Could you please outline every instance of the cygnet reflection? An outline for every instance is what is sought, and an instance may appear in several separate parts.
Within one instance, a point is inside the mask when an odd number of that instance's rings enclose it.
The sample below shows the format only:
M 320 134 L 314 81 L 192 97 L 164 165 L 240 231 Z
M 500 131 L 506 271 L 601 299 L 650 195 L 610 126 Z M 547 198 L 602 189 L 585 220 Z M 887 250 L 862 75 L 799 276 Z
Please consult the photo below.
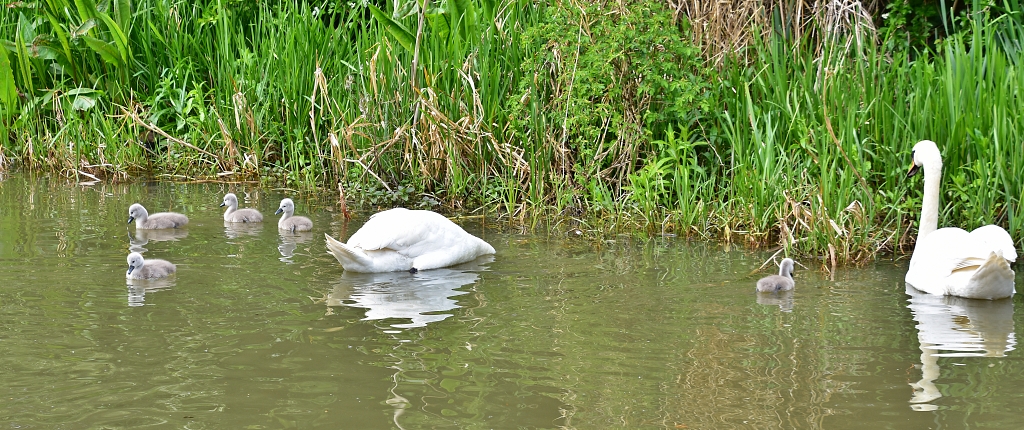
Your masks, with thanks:
M 278 250 L 282 257 L 280 259 L 281 261 L 290 263 L 299 244 L 308 243 L 313 237 L 313 232 L 284 232 L 282 231 L 280 235 L 280 240 Z
M 794 304 L 794 294 L 793 290 L 770 293 L 762 293 L 756 294 L 756 300 L 758 304 L 769 306 L 778 306 L 782 312 L 792 312 Z
M 246 236 L 257 236 L 263 230 L 263 223 L 237 223 L 224 221 L 225 234 L 228 239 L 234 239 Z
M 128 232 L 129 240 L 129 246 L 130 252 L 135 252 L 144 253 L 148 250 L 144 247 L 151 241 L 153 242 L 168 241 L 176 241 L 184 238 L 188 236 L 188 229 L 159 229 L 155 230 L 149 229 L 140 229 L 135 231 L 134 236 L 131 231 Z
M 132 307 L 145 306 L 145 297 L 147 293 L 153 293 L 157 291 L 168 289 L 174 286 L 174 279 L 163 278 L 144 280 L 133 279 L 129 278 L 127 280 L 128 298 L 128 306 Z
M 328 306 L 346 306 L 367 309 L 365 320 L 404 319 L 412 322 L 391 324 L 392 327 L 403 328 L 424 327 L 429 323 L 441 321 L 451 316 L 451 313 L 437 314 L 460 307 L 452 297 L 467 293 L 457 288 L 474 283 L 480 278 L 476 271 L 487 270 L 479 265 L 493 261 L 493 256 L 486 256 L 465 264 L 446 268 L 426 270 L 413 274 L 407 272 L 363 273 L 345 271 L 326 300 Z
M 943 396 L 934 382 L 940 375 L 938 357 L 1003 357 L 1008 352 L 1013 350 L 1016 343 L 1013 319 L 1013 302 L 1011 298 L 999 300 L 982 300 L 927 294 L 908 286 L 905 293 L 909 296 L 909 307 L 916 322 L 921 352 L 922 380 L 910 384 L 914 391 L 910 401 L 912 409 L 919 411 L 929 411 L 937 409 L 936 405 L 927 403 Z

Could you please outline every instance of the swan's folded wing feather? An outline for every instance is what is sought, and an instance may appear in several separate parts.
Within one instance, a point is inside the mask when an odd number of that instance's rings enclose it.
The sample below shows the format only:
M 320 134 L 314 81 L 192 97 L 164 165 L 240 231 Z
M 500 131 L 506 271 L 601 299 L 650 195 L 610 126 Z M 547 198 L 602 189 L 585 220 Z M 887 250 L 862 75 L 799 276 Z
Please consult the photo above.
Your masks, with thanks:
M 975 270 L 987 261 L 983 258 L 973 257 L 967 257 L 969 258 L 957 259 L 953 260 L 951 270 L 951 272 L 955 272 L 968 269 Z

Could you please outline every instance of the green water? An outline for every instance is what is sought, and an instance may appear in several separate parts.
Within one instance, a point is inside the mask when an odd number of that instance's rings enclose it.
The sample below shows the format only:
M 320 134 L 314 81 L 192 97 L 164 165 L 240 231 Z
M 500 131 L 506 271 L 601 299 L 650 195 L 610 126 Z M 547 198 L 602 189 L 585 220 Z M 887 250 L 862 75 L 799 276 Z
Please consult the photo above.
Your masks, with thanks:
M 241 185 L 148 183 L 78 185 L 17 175 L 0 180 L 0 422 L 3 428 L 367 428 L 740 428 L 763 429 L 820 428 L 1020 428 L 1024 365 L 1016 348 L 1014 299 L 998 302 L 955 301 L 907 294 L 902 279 L 906 263 L 885 261 L 863 268 L 841 269 L 832 279 L 814 270 L 798 270 L 796 292 L 781 296 L 755 294 L 753 272 L 768 255 L 672 238 L 641 241 L 622 236 L 599 242 L 556 235 L 518 235 L 495 220 L 467 219 L 461 225 L 495 245 L 497 256 L 453 269 L 372 275 L 347 274 L 325 250 L 323 233 L 346 239 L 372 211 L 361 211 L 346 225 L 331 199 Z M 192 221 L 185 232 L 136 234 L 133 226 L 126 229 L 127 207 L 141 201 L 152 212 L 170 210 L 186 213 Z M 164 282 L 125 281 L 125 257 L 131 248 L 178 264 L 178 274 Z M 228 191 L 239 194 L 242 207 L 257 207 L 271 221 L 260 227 L 228 228 L 222 222 L 221 197 Z M 313 233 L 280 236 L 272 212 L 286 195 L 297 201 L 296 213 L 314 220 Z

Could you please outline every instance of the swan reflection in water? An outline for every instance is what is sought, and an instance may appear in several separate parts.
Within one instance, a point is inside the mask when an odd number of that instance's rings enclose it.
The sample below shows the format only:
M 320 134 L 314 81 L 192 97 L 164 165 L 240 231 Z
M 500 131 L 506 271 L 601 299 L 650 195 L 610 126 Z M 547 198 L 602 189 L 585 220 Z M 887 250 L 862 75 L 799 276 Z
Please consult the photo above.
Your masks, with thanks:
M 279 260 L 283 262 L 292 263 L 291 259 L 294 255 L 299 243 L 300 244 L 308 243 L 313 237 L 313 232 L 280 232 L 280 242 L 278 246 L 279 253 L 282 256 Z
M 168 289 L 174 286 L 174 277 L 169 278 L 147 279 L 146 280 L 132 279 L 127 279 L 128 298 L 128 306 L 133 307 L 144 306 L 145 296 L 148 293 L 153 293 L 157 291 Z
M 383 273 L 360 273 L 345 271 L 326 298 L 326 306 L 346 306 L 367 309 L 364 320 L 403 319 L 412 322 L 391 324 L 391 327 L 402 328 L 424 327 L 429 323 L 441 321 L 451 316 L 450 313 L 437 314 L 460 307 L 452 297 L 467 293 L 457 289 L 475 282 L 479 279 L 478 271 L 487 270 L 481 265 L 493 261 L 493 256 L 487 255 L 468 263 L 447 268 L 426 270 L 413 274 L 404 271 Z
M 908 285 L 905 292 L 909 295 L 909 307 L 917 324 L 921 355 L 922 380 L 910 384 L 914 391 L 910 401 L 912 410 L 927 411 L 937 410 L 938 406 L 929 403 L 943 396 L 934 382 L 940 375 L 938 357 L 1001 357 L 1014 349 L 1015 341 L 1012 298 L 997 300 L 985 300 L 933 295 L 921 292 Z
M 230 239 L 237 239 L 246 236 L 258 236 L 263 228 L 263 223 L 234 223 L 225 221 L 223 225 L 225 229 L 225 236 Z
M 756 302 L 759 304 L 769 306 L 778 306 L 782 312 L 792 312 L 794 304 L 793 296 L 794 292 L 792 290 L 788 291 L 784 291 L 772 293 L 756 293 Z
M 135 252 L 144 253 L 148 250 L 144 247 L 150 242 L 171 241 L 176 241 L 187 237 L 188 233 L 188 229 L 137 229 L 134 234 L 130 231 L 128 232 L 129 240 L 129 248 L 130 252 Z

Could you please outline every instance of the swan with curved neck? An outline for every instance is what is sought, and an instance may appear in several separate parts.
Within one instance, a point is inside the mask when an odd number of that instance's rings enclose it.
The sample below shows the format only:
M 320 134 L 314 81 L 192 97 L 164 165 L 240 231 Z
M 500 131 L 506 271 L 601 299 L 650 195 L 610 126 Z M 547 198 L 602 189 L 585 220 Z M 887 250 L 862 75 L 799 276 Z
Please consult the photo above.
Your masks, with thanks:
M 942 164 L 941 155 L 934 141 L 922 140 L 914 146 L 912 156 L 913 162 L 907 176 L 912 176 L 922 170 L 924 175 L 924 187 L 921 214 L 917 239 L 905 281 L 916 289 L 932 294 L 992 300 L 1010 297 L 1014 294 L 1014 273 L 1009 264 L 1017 259 L 1012 238 L 1004 229 L 995 225 L 982 226 L 969 233 L 957 227 L 937 228 Z

